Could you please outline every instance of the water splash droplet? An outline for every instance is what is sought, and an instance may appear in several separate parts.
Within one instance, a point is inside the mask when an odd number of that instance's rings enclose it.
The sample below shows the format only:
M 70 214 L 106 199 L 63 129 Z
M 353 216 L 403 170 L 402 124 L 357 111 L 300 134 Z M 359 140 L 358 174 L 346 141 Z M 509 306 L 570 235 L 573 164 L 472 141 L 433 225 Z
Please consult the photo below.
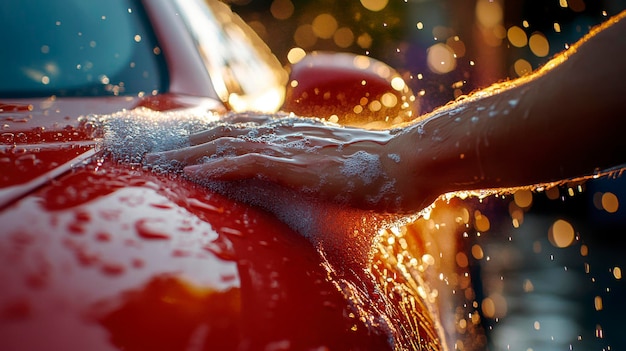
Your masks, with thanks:
M 116 262 L 103 262 L 100 268 L 101 272 L 107 275 L 112 276 L 117 276 L 125 272 L 126 268 L 125 267 L 122 263 Z
M 97 232 L 95 236 L 96 240 L 100 242 L 107 242 L 111 241 L 111 234 L 107 232 Z
M 227 261 L 235 261 L 236 257 L 237 257 L 233 246 L 231 241 L 227 237 L 223 235 L 219 235 L 216 239 L 204 245 L 204 249 L 210 252 L 220 259 Z
M 135 223 L 135 227 L 137 234 L 141 237 L 145 239 L 159 239 L 161 240 L 170 238 L 170 236 L 167 232 L 163 231 L 162 227 L 165 221 L 159 218 L 145 218 L 139 220 Z
M 220 214 L 224 212 L 224 208 L 211 205 L 194 198 L 190 198 L 188 199 L 187 200 L 187 204 L 191 206 L 199 209 L 208 210 L 214 212 L 220 213 Z
M 0 142 L 7 144 L 12 144 L 14 141 L 14 134 L 9 132 L 5 132 L 5 133 L 0 134 Z
M 232 235 L 237 236 L 243 236 L 243 233 L 240 231 L 236 229 L 227 227 L 221 227 L 219 231 L 220 233 Z

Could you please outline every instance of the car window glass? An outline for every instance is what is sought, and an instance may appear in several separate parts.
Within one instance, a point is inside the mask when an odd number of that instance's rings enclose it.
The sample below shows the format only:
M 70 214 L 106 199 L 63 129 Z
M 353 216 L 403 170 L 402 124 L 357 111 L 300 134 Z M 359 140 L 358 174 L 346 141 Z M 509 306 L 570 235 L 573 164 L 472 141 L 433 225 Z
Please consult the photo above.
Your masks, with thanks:
M 243 20 L 231 11 L 227 5 L 215 0 L 177 0 L 178 7 L 194 38 L 211 77 L 215 89 L 222 100 L 235 110 L 253 110 L 270 112 L 275 111 L 282 105 L 287 77 L 286 73 L 279 62 L 267 46 Z
M 0 3 L 0 47 L 3 51 L 0 57 L 0 97 L 65 96 L 81 96 L 147 94 L 163 91 L 166 84 L 165 64 L 141 7 L 134 0 L 98 1 L 70 0 L 5 0 Z

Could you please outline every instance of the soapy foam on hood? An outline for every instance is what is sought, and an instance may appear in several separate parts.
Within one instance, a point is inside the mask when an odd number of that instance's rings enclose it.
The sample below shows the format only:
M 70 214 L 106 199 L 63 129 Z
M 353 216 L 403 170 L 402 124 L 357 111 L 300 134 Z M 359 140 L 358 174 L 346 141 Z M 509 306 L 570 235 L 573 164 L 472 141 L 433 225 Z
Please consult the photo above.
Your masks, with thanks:
M 145 153 L 165 151 L 190 145 L 188 139 L 189 135 L 202 130 L 218 121 L 218 116 L 212 112 L 200 113 L 195 113 L 187 111 L 161 112 L 155 111 L 145 108 L 138 108 L 131 110 L 125 110 L 109 115 L 100 116 L 96 118 L 103 130 L 103 146 L 107 153 L 120 163 L 142 163 Z

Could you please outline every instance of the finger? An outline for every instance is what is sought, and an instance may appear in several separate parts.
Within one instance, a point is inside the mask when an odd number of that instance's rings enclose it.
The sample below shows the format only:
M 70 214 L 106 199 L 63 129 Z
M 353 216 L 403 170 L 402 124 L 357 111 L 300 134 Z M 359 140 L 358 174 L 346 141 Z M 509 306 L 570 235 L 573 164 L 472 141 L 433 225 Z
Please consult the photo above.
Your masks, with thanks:
M 221 124 L 216 127 L 197 133 L 190 135 L 189 140 L 192 145 L 195 145 L 212 141 L 220 138 L 229 137 L 247 137 L 251 139 L 260 138 L 266 138 L 279 140 L 290 137 L 291 134 L 287 130 L 277 129 L 271 125 L 260 125 L 260 126 L 248 124 Z
M 280 135 L 288 139 L 308 137 L 315 138 L 321 138 L 334 141 L 340 143 L 357 142 L 366 140 L 370 140 L 378 142 L 385 142 L 391 139 L 393 133 L 389 130 L 370 130 L 358 128 L 346 127 L 323 123 L 316 120 L 310 120 L 300 120 L 296 122 L 291 122 L 284 124 L 278 122 L 271 124 L 273 131 L 276 135 Z
M 201 159 L 210 157 L 216 155 L 221 157 L 228 156 L 235 156 L 250 153 L 260 153 L 287 156 L 288 152 L 274 145 L 237 138 L 225 137 L 209 142 L 184 148 L 146 155 L 145 159 L 148 164 L 163 162 L 176 161 L 184 165 L 200 162 Z
M 192 135 L 189 139 L 192 146 L 215 142 L 224 139 L 231 139 L 239 137 L 239 141 L 243 140 L 274 145 L 281 145 L 287 148 L 296 148 L 300 149 L 308 147 L 338 145 L 348 139 L 348 134 L 336 134 L 327 129 L 325 130 L 317 128 L 306 128 L 306 130 L 286 130 L 282 128 L 271 128 L 267 127 L 251 128 L 232 128 L 228 126 L 221 126 L 216 128 Z M 338 136 L 341 140 L 335 140 Z
M 251 119 L 246 115 L 240 116 L 238 115 L 234 118 L 226 118 L 220 123 L 211 128 L 201 132 L 193 134 L 190 137 L 193 143 L 202 143 L 226 136 L 241 136 L 246 135 L 252 137 L 274 134 L 286 137 L 292 136 L 299 137 L 303 135 L 320 136 L 329 136 L 330 130 L 338 128 L 343 129 L 343 127 L 325 123 L 313 118 L 278 118 L 265 115 L 260 116 L 254 115 Z
M 219 138 L 228 137 L 234 137 L 246 135 L 250 129 L 234 125 L 225 124 L 200 132 L 193 134 L 189 136 L 189 140 L 191 145 L 196 145 L 212 141 Z
M 259 125 L 266 124 L 271 122 L 277 118 L 285 116 L 274 116 L 269 114 L 255 113 L 232 113 L 222 117 L 222 121 L 231 124 L 236 124 L 253 123 Z
M 215 149 L 208 143 L 199 145 L 187 147 L 168 151 L 147 154 L 145 157 L 145 162 L 149 165 L 151 165 L 176 161 L 184 165 L 193 163 L 204 157 L 212 155 L 211 149 Z
M 200 165 L 189 166 L 184 168 L 184 173 L 191 178 L 200 181 L 207 179 L 230 181 L 257 178 L 294 188 L 304 188 L 318 186 L 320 182 L 319 170 L 300 160 L 291 158 L 271 156 L 255 153 L 251 153 L 240 156 L 212 159 Z
M 275 134 L 287 137 L 304 137 L 302 136 L 336 139 L 336 135 L 342 135 L 340 131 L 344 128 L 330 125 L 323 124 L 315 120 L 303 120 L 296 122 L 287 121 L 286 123 L 278 122 L 270 124 Z

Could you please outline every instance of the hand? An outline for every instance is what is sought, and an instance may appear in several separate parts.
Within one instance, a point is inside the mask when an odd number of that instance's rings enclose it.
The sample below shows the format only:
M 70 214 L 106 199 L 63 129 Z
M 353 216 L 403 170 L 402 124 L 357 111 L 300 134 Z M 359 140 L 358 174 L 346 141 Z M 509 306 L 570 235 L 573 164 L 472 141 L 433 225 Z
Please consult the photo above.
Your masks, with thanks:
M 149 164 L 163 160 L 170 161 L 174 160 L 183 165 L 185 175 L 198 182 L 255 179 L 271 182 L 327 200 L 360 208 L 394 212 L 404 209 L 409 196 L 415 193 L 415 181 L 405 174 L 410 171 L 407 167 L 408 156 L 395 152 L 399 149 L 395 131 L 389 130 L 370 130 L 340 126 L 315 119 L 298 118 L 291 116 L 272 117 L 260 116 L 253 118 L 249 116 L 241 122 L 219 124 L 203 132 L 190 136 L 190 147 L 147 155 L 146 159 Z

